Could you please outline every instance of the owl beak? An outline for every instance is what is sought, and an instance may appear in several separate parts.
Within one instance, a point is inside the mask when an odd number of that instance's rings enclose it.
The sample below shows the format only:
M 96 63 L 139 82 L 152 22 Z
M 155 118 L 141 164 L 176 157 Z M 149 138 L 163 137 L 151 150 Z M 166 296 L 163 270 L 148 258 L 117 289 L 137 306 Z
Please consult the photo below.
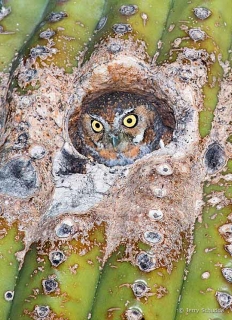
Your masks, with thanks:
M 111 142 L 114 148 L 118 146 L 120 142 L 120 137 L 118 136 L 112 135 L 111 138 Z

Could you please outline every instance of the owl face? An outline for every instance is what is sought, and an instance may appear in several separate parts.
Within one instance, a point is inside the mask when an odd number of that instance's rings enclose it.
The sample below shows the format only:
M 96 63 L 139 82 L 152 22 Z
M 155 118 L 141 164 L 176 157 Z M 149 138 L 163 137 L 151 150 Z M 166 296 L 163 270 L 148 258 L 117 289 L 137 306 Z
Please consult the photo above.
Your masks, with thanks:
M 137 159 L 157 148 L 160 140 L 165 130 L 163 123 L 154 105 L 135 95 L 127 93 L 120 93 L 117 92 L 108 94 L 94 100 L 84 107 L 76 127 L 77 132 L 76 139 L 79 139 L 77 146 L 78 151 L 84 155 L 108 166 L 120 165 L 124 165 L 132 163 Z

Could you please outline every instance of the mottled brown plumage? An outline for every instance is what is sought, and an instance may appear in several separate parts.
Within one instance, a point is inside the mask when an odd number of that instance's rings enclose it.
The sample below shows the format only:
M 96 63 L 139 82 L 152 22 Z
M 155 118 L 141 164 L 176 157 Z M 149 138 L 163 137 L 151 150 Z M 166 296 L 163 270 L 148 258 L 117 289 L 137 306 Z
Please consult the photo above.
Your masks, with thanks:
M 132 164 L 135 160 L 159 148 L 161 138 L 167 143 L 171 141 L 172 130 L 165 126 L 155 104 L 147 100 L 140 96 L 131 93 L 113 92 L 102 96 L 90 102 L 83 105 L 82 111 L 76 124 L 75 132 L 74 145 L 80 153 L 100 163 L 110 166 Z

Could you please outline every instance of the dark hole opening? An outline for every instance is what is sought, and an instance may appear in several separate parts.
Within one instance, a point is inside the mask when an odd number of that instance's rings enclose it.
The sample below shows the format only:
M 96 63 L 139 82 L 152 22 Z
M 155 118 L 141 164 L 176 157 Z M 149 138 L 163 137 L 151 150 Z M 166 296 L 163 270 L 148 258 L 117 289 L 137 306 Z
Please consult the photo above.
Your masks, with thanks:
M 81 154 L 92 160 L 110 167 L 118 165 L 126 165 L 131 163 L 149 153 L 160 148 L 161 142 L 165 145 L 169 144 L 172 140 L 174 131 L 176 124 L 173 110 L 165 100 L 159 99 L 153 95 L 139 95 L 134 93 L 113 91 L 115 92 L 105 93 L 99 96 L 93 98 L 87 97 L 81 106 L 77 108 L 70 117 L 69 122 L 69 135 L 72 143 L 77 151 Z M 132 112 L 138 119 L 136 126 L 125 128 L 122 124 L 122 119 Z M 96 128 L 100 128 L 100 123 L 102 123 L 104 128 L 100 137 L 89 129 L 89 124 L 92 118 L 100 122 L 95 124 Z M 126 123 L 131 124 L 134 119 L 128 118 Z

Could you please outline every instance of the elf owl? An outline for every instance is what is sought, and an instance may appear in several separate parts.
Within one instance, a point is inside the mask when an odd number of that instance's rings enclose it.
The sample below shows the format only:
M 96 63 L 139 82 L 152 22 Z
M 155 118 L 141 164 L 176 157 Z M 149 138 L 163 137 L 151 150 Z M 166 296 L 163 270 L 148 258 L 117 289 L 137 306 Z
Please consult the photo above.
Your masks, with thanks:
M 148 101 L 141 96 L 129 93 L 113 92 L 101 96 L 87 103 L 83 104 L 81 112 L 74 128 L 74 133 L 72 136 L 72 141 L 78 152 L 87 157 L 107 166 L 126 165 L 131 163 L 154 150 L 159 148 L 161 144 L 171 140 L 172 132 L 172 128 L 164 124 L 157 107 L 154 103 Z

